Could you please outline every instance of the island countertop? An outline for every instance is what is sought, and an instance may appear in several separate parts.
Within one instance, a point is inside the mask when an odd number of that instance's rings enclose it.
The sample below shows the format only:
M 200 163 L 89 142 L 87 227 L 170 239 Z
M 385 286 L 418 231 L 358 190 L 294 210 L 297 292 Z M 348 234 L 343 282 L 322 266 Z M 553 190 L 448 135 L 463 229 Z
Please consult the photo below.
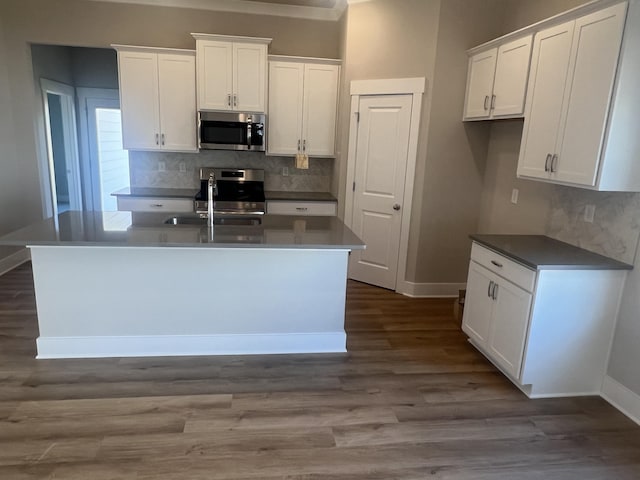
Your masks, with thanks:
M 630 265 L 542 235 L 477 234 L 473 234 L 469 237 L 474 241 L 527 267 L 536 270 L 544 269 L 625 270 L 630 270 L 634 267 Z
M 0 245 L 29 246 L 92 246 L 115 247 L 166 247 L 201 248 L 268 248 L 291 249 L 365 249 L 364 243 L 336 217 L 299 217 L 264 214 L 261 225 L 249 226 L 215 225 L 212 230 L 205 225 L 169 225 L 161 221 L 133 222 L 128 212 L 88 212 L 69 211 L 30 225 L 0 238 Z M 166 219 L 177 215 L 166 213 Z

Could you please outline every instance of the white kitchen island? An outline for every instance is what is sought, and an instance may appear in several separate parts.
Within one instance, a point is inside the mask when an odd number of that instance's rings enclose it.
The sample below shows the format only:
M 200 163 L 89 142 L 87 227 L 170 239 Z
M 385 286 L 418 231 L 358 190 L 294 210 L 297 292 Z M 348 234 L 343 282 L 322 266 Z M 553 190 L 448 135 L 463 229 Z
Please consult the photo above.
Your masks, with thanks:
M 119 232 L 105 228 L 105 216 L 99 212 L 67 212 L 0 238 L 0 244 L 27 245 L 31 251 L 40 335 L 37 340 L 38 358 L 54 358 L 340 352 L 346 351 L 346 335 L 344 329 L 345 301 L 348 257 L 351 250 L 364 248 L 363 243 L 337 218 L 265 217 L 261 226 L 238 226 L 216 225 L 212 232 L 207 226 L 169 225 L 153 220 L 131 224 Z M 110 214 L 112 222 L 127 226 L 127 213 Z

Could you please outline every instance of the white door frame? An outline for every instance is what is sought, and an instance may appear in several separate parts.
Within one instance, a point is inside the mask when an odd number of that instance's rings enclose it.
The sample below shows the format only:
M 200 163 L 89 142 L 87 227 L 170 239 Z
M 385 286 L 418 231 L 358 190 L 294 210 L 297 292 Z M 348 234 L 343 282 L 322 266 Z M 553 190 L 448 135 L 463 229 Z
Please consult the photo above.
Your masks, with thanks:
M 351 187 L 355 180 L 355 175 L 358 123 L 358 113 L 360 97 L 370 95 L 412 95 L 412 105 L 407 164 L 405 179 L 400 244 L 398 255 L 398 265 L 396 278 L 395 291 L 399 293 L 409 292 L 410 288 L 405 279 L 414 184 L 415 169 L 417 160 L 417 152 L 422 102 L 422 98 L 426 85 L 425 77 L 412 78 L 368 80 L 352 81 L 350 87 L 351 102 L 349 140 L 347 163 L 345 210 L 345 223 L 350 229 L 353 221 L 354 192 Z
M 71 172 L 67 175 L 69 179 L 69 200 L 72 209 L 81 210 L 83 205 L 82 200 L 77 136 L 75 106 L 75 90 L 73 86 L 42 78 L 40 82 L 43 106 L 46 144 L 46 154 L 41 160 L 41 172 L 46 172 L 47 179 L 42 178 L 41 183 L 45 189 L 43 195 L 51 201 L 45 201 L 46 216 L 57 215 L 57 204 L 54 167 L 48 102 L 48 93 L 61 96 L 62 126 L 63 130 L 66 165 Z
M 83 193 L 85 202 L 88 210 L 99 210 L 95 204 L 95 190 L 97 185 L 99 185 L 99 171 L 96 170 L 97 164 L 94 157 L 96 156 L 94 141 L 90 137 L 90 133 L 91 129 L 89 124 L 88 107 L 91 102 L 106 100 L 112 102 L 117 101 L 119 106 L 120 98 L 118 89 L 78 87 L 77 92 L 79 117 L 78 121 L 80 138 L 80 155 L 82 160 L 83 174 L 86 183 L 91 185 L 91 189 L 84 189 Z

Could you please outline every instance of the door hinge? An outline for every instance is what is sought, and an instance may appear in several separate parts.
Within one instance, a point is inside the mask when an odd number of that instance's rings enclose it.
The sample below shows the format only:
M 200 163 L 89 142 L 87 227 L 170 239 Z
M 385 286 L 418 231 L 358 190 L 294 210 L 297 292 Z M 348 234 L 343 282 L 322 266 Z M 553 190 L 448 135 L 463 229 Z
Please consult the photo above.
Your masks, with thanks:
M 354 182 L 353 181 L 352 190 L 354 193 L 355 191 L 356 183 Z
M 359 124 L 360 118 L 360 112 L 355 112 L 356 118 L 356 122 L 358 122 Z

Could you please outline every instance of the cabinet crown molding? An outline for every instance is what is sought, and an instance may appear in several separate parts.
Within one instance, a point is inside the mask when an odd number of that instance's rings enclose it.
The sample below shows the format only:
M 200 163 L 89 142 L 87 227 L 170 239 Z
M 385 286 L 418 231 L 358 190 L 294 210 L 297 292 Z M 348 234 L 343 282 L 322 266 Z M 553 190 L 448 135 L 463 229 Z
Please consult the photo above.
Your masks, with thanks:
M 315 63 L 319 64 L 342 65 L 342 59 L 335 59 L 315 57 L 290 56 L 282 55 L 268 55 L 268 60 L 271 61 L 292 62 L 297 63 Z
M 191 33 L 192 37 L 197 40 L 202 40 L 223 41 L 228 42 L 243 43 L 264 44 L 268 45 L 272 42 L 273 38 L 259 37 L 240 36 L 226 35 L 215 34 L 197 33 Z
M 153 53 L 164 53 L 183 54 L 196 55 L 196 50 L 184 49 L 170 48 L 160 47 L 138 46 L 133 45 L 111 44 L 111 47 L 117 51 L 137 51 Z
M 566 11 L 504 35 L 467 50 L 467 54 L 471 56 L 488 49 L 495 48 L 509 41 L 514 40 L 529 34 L 534 34 L 539 31 L 565 22 L 602 9 L 612 5 L 623 3 L 628 3 L 627 0 L 593 0 L 585 4 Z M 632 2 L 637 0 L 631 0 Z

